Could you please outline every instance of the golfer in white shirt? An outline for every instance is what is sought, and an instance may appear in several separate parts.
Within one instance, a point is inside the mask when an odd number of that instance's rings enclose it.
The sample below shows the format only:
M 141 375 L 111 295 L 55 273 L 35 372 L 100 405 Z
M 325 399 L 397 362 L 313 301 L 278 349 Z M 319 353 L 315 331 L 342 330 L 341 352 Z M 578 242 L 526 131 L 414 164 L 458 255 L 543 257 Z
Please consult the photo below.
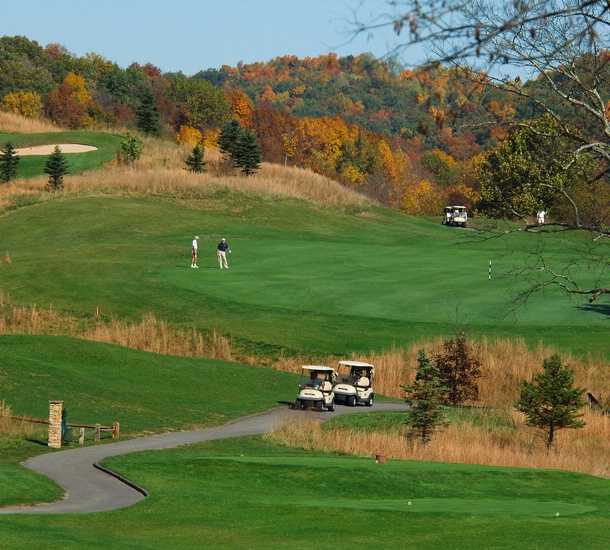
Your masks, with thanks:
M 192 242 L 192 259 L 191 268 L 195 268 L 197 269 L 200 267 L 197 265 L 198 257 L 198 244 L 199 236 L 195 236 Z

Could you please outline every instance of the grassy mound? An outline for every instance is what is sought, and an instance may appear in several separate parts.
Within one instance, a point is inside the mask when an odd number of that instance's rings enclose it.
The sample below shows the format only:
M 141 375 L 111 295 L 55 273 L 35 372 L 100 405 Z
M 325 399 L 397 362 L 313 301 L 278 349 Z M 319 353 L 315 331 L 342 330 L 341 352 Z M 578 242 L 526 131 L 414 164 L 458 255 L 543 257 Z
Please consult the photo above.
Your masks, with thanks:
M 240 416 L 270 408 L 279 400 L 293 398 L 296 376 L 268 369 L 259 369 L 228 362 L 174 357 L 145 353 L 115 346 L 60 337 L 0 336 L 0 349 L 2 353 L 2 396 L 11 406 L 14 413 L 44 417 L 48 414 L 48 399 L 64 399 L 70 418 L 74 422 L 111 424 L 114 420 L 120 420 L 123 433 L 129 434 L 204 426 L 221 423 Z
M 66 153 L 70 175 L 90 170 L 97 169 L 114 158 L 119 147 L 121 138 L 119 136 L 107 133 L 86 131 L 62 131 L 60 132 L 44 132 L 31 134 L 27 133 L 0 133 L 0 145 L 10 141 L 16 148 L 59 143 L 74 143 L 95 146 L 97 150 L 84 153 Z M 22 156 L 18 168 L 18 178 L 30 178 L 44 174 L 44 168 L 47 158 L 46 156 Z
M 271 408 L 281 399 L 293 399 L 296 378 L 289 374 L 219 361 L 178 358 L 140 352 L 114 346 L 58 337 L 0 336 L 1 365 L 0 370 L 0 395 L 11 406 L 13 414 L 45 418 L 48 413 L 48 400 L 63 399 L 71 422 L 111 424 L 115 419 L 120 421 L 123 435 L 200 427 L 222 423 L 234 418 Z M 47 449 L 38 443 L 44 442 L 44 431 L 35 431 L 27 436 L 4 434 L 0 432 L 0 505 L 53 500 L 61 496 L 61 490 L 48 480 L 23 469 L 16 462 Z
M 0 526 L 0 535 L 6 548 L 53 543 L 69 548 L 82 548 L 102 539 L 107 547 L 191 548 L 211 540 L 216 548 L 351 548 L 368 544 L 385 548 L 546 548 L 569 549 L 585 541 L 588 549 L 607 547 L 607 519 L 610 509 L 607 499 L 610 482 L 588 476 L 556 472 L 394 461 L 378 466 L 372 459 L 350 458 L 279 448 L 255 438 L 223 441 L 162 452 L 151 452 L 113 459 L 107 464 L 151 490 L 151 497 L 137 506 L 119 512 L 89 516 L 7 517 Z M 121 529 L 107 529 L 110 520 Z
M 459 325 L 474 335 L 521 336 L 531 343 L 542 340 L 577 353 L 607 352 L 607 312 L 604 305 L 589 309 L 580 301 L 571 302 L 552 289 L 532 297 L 526 305 L 513 311 L 512 297 L 531 283 L 513 274 L 542 249 L 549 263 L 571 266 L 571 272 L 587 285 L 598 275 L 579 259 L 581 241 L 578 236 L 514 234 L 501 239 L 482 240 L 474 232 L 445 228 L 435 221 L 416 219 L 377 207 L 325 208 L 304 202 L 219 189 L 203 197 L 172 200 L 149 197 L 68 197 L 17 210 L 0 218 L 1 249 L 10 253 L 12 264 L 0 266 L 0 286 L 18 302 L 54 306 L 73 313 L 90 315 L 99 307 L 104 314 L 137 320 L 147 311 L 178 325 L 218 330 L 259 351 L 285 349 L 313 354 L 378 349 L 454 332 Z M 218 271 L 214 248 L 221 236 L 227 236 L 233 248 L 230 272 Z M 200 271 L 190 270 L 190 241 L 195 234 L 201 235 Z M 488 281 L 488 259 L 494 260 L 494 279 Z

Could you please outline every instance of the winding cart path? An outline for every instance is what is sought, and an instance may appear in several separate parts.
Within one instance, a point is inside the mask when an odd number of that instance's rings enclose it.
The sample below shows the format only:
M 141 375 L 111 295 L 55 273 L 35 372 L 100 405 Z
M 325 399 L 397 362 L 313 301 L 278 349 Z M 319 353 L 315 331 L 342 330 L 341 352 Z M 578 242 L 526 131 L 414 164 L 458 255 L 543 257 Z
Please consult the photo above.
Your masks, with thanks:
M 24 465 L 35 472 L 45 475 L 62 487 L 65 492 L 64 498 L 56 502 L 26 506 L 15 506 L 0 508 L 0 514 L 25 514 L 86 513 L 114 510 L 130 506 L 144 499 L 147 494 L 144 489 L 104 468 L 99 466 L 100 462 L 110 457 L 142 451 L 167 449 L 200 442 L 262 434 L 272 431 L 281 423 L 306 416 L 327 419 L 343 414 L 377 411 L 405 411 L 405 405 L 398 403 L 377 403 L 373 408 L 337 406 L 335 413 L 326 413 L 295 411 L 287 408 L 276 408 L 263 413 L 244 417 L 220 426 L 200 430 L 176 432 L 144 437 L 113 443 L 43 454 L 27 460 Z

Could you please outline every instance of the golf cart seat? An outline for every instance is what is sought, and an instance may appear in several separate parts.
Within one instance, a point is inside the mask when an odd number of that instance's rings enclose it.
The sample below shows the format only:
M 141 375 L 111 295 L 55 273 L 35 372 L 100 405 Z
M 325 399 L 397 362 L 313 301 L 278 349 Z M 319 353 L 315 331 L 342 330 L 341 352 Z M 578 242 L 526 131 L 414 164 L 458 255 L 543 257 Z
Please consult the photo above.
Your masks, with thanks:
M 368 377 L 364 376 L 362 376 L 357 380 L 356 385 L 357 386 L 361 388 L 368 388 L 370 385 L 370 381 Z

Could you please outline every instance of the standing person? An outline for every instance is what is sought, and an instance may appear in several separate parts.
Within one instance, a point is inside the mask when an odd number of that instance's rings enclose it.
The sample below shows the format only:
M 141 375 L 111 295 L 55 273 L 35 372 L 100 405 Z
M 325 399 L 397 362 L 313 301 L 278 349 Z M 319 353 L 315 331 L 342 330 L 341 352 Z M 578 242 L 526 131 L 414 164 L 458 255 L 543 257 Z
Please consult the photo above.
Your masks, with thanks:
M 538 211 L 537 214 L 537 221 L 538 225 L 544 225 L 545 223 L 546 211 L 542 209 L 543 210 Z
M 217 247 L 217 255 L 219 263 L 220 269 L 229 269 L 229 267 L 226 256 L 227 252 L 231 253 L 230 247 L 226 239 L 223 237 Z
M 192 244 L 192 259 L 191 268 L 195 268 L 198 269 L 199 267 L 197 263 L 198 261 L 198 244 L 199 236 L 195 236 L 193 239 Z

